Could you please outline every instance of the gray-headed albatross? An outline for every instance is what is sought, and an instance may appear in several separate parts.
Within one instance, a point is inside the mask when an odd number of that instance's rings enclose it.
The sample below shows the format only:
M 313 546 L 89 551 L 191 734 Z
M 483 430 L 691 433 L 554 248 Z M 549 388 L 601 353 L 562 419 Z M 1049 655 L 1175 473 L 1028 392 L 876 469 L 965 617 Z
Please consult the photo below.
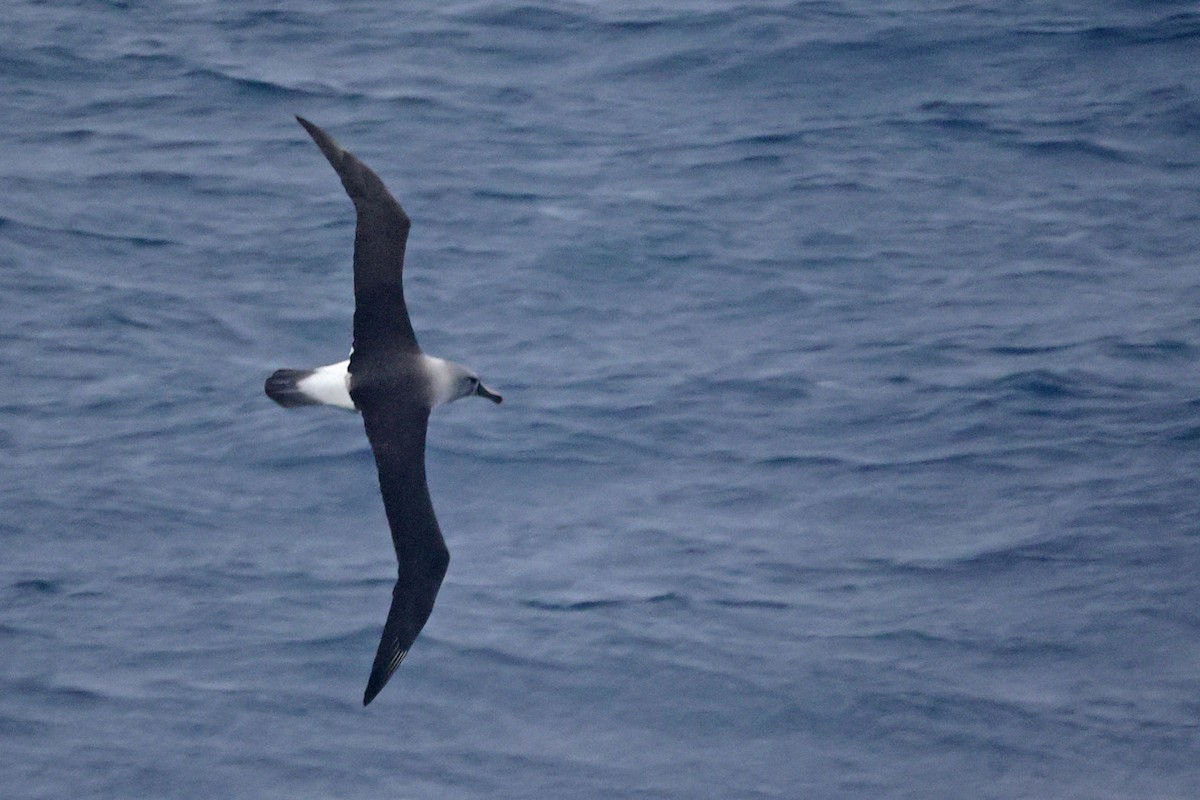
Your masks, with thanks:
M 351 357 L 346 361 L 309 370 L 280 369 L 266 380 L 265 393 L 281 406 L 330 405 L 361 412 L 378 471 L 379 484 L 398 562 L 398 575 L 388 616 L 363 698 L 364 706 L 373 700 L 397 668 L 428 619 L 450 559 L 430 498 L 424 462 L 427 422 L 433 408 L 472 394 L 500 404 L 502 397 L 486 387 L 475 372 L 462 365 L 422 353 L 408 315 L 402 285 L 403 260 L 411 220 L 374 172 L 317 126 L 297 116 L 335 170 L 355 207 L 357 216 L 353 261 L 355 306 Z

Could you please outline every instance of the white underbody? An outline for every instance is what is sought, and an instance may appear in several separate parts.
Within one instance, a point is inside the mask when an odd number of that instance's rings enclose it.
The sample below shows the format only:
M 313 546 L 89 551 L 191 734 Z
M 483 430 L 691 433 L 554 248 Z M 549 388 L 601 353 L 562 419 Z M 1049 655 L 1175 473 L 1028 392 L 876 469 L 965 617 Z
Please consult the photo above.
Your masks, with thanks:
M 334 406 L 352 411 L 357 410 L 350 393 L 349 359 L 341 362 L 316 368 L 312 374 L 296 383 L 296 388 L 317 403 Z M 439 358 L 422 354 L 420 358 L 427 374 L 432 395 L 431 404 L 435 408 L 453 399 L 454 378 L 451 363 Z
M 319 403 L 338 407 L 353 411 L 357 409 L 349 393 L 350 377 L 348 370 L 349 359 L 338 363 L 317 368 L 312 374 L 296 383 L 296 388 L 311 399 Z

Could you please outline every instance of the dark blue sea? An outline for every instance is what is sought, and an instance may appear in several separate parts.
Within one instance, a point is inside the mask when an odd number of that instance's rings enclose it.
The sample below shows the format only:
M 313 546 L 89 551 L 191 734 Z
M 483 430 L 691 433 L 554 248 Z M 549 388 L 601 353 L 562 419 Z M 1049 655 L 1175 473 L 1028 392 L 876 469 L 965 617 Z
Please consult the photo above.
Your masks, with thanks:
M 1200 10 L 1186 2 L 558 2 L 12 1 L 0 31 L 0 795 L 13 798 L 604 798 L 1072 798 L 1200 797 Z M 433 414 L 427 455 L 432 496 L 453 557 L 434 614 L 400 670 L 370 708 L 360 702 L 395 580 L 395 559 L 361 418 L 331 409 L 281 410 L 261 390 L 271 370 L 342 361 L 350 345 L 353 206 L 293 114 L 308 116 L 377 170 L 413 217 L 405 279 L 414 323 L 426 351 L 472 365 L 507 402 L 462 401 Z

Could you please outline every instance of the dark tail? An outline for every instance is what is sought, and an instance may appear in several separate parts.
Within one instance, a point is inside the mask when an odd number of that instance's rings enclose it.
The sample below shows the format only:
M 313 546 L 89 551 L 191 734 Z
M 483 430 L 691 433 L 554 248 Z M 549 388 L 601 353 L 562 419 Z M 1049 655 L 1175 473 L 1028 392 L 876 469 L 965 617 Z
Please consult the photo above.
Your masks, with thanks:
M 321 404 L 302 392 L 297 386 L 298 382 L 312 375 L 314 370 L 278 369 L 265 381 L 265 391 L 267 396 L 283 407 L 288 408 Z

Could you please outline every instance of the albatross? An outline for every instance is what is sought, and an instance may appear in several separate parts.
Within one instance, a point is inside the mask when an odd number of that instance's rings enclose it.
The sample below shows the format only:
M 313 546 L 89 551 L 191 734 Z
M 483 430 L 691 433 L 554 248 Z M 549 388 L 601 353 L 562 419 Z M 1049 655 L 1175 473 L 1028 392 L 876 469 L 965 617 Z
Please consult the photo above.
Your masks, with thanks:
M 434 408 L 463 397 L 478 396 L 499 404 L 503 398 L 484 385 L 469 367 L 422 353 L 409 318 L 402 286 L 403 261 L 411 221 L 376 173 L 315 124 L 296 116 L 333 167 L 355 207 L 353 342 L 349 360 L 308 370 L 279 369 L 265 381 L 265 393 L 283 408 L 324 404 L 360 412 L 377 467 L 380 488 L 398 563 L 398 575 L 389 612 L 364 694 L 364 707 L 378 695 L 407 653 L 429 617 L 448 565 L 449 553 L 438 524 L 427 485 L 424 456 L 428 418 Z

